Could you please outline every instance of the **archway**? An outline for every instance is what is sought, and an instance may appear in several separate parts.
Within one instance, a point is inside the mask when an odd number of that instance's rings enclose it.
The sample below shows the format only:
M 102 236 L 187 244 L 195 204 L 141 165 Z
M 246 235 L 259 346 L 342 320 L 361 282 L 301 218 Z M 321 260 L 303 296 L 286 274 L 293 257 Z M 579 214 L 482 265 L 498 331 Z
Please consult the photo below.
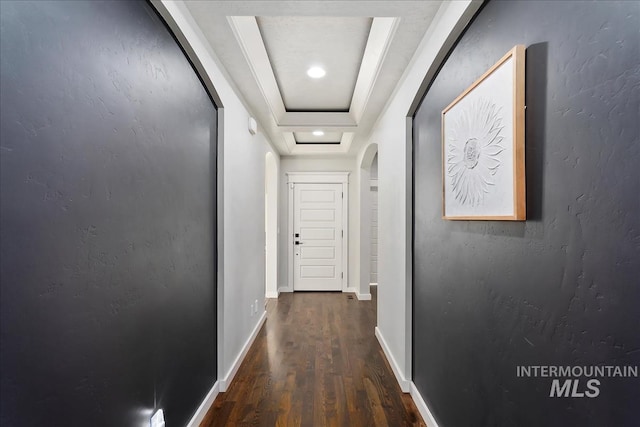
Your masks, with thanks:
M 372 218 L 371 173 L 371 168 L 374 160 L 378 152 L 378 144 L 372 142 L 364 150 L 359 165 L 360 199 L 360 271 L 358 295 L 359 299 L 371 299 L 370 289 L 371 277 L 371 238 Z

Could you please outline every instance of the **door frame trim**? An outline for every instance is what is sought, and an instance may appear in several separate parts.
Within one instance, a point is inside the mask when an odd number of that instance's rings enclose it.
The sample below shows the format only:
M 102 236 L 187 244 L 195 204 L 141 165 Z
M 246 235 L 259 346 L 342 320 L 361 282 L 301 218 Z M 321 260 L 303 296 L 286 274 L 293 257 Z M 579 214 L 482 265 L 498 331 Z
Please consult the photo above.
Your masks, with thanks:
M 294 190 L 295 184 L 309 183 L 330 184 L 342 184 L 343 200 L 342 206 L 343 212 L 342 218 L 344 234 L 342 241 L 342 264 L 344 274 L 342 278 L 342 292 L 350 291 L 348 284 L 349 271 L 348 256 L 348 240 L 349 234 L 348 227 L 349 223 L 348 208 L 348 204 L 349 196 L 348 192 L 349 176 L 350 172 L 287 172 L 288 202 L 288 235 L 287 239 L 288 249 L 288 291 L 294 292 L 294 247 Z

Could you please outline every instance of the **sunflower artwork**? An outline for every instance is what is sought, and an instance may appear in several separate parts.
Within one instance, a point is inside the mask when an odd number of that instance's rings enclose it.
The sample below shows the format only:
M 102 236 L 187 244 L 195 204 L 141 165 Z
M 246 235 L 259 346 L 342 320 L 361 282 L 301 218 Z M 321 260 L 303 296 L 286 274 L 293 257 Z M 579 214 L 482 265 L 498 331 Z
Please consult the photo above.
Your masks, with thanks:
M 522 220 L 526 219 L 525 198 L 524 150 L 524 46 L 516 46 L 446 108 L 442 114 L 443 152 L 443 218 L 450 220 Z

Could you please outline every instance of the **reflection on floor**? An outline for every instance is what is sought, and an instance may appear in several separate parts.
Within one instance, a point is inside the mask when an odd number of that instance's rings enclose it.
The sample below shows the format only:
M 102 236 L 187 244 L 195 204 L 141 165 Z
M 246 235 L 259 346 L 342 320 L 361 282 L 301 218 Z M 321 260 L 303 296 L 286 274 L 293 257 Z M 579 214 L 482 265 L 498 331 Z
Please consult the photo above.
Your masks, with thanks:
M 409 395 L 402 393 L 374 335 L 376 319 L 376 292 L 372 287 L 373 301 L 358 301 L 352 294 L 338 293 L 282 293 L 279 299 L 269 300 L 267 307 L 267 320 L 227 392 L 219 395 L 201 426 L 308 426 L 312 427 L 335 426 L 392 426 L 425 425 Z

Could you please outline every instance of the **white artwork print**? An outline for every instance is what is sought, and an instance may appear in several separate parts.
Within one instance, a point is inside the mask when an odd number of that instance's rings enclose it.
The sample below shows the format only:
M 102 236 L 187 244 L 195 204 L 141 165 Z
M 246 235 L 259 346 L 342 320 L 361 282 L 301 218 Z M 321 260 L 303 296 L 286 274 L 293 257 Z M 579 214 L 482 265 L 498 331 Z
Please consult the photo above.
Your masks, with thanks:
M 507 216 L 514 215 L 513 115 L 513 90 L 512 57 L 506 61 L 445 113 L 444 128 L 444 175 L 445 215 L 450 217 L 463 216 Z
M 451 180 L 451 187 L 456 199 L 461 205 L 474 207 L 483 205 L 485 194 L 489 194 L 495 184 L 495 176 L 504 160 L 502 154 L 505 149 L 501 143 L 504 138 L 502 134 L 503 126 L 501 109 L 490 100 L 481 98 L 462 112 L 461 116 L 453 128 L 447 145 L 446 162 L 446 172 Z

